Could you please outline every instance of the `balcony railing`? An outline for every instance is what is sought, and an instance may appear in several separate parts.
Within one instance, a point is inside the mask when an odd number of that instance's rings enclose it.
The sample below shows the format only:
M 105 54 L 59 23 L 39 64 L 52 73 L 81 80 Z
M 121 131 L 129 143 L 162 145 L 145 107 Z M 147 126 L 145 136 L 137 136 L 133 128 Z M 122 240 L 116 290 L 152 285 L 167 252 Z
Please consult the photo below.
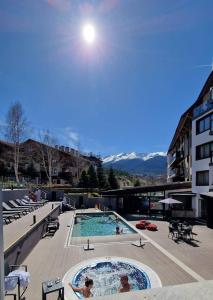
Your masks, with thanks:
M 179 172 L 172 174 L 171 176 L 171 173 L 168 177 L 169 180 L 173 182 L 181 182 L 185 181 L 185 177 L 183 173 L 180 173 Z
M 210 121 L 210 128 L 209 135 L 213 135 L 213 115 Z
M 170 170 L 168 174 L 168 178 L 172 178 L 176 176 L 176 170 L 174 169 L 172 170 Z
M 184 151 L 182 150 L 178 151 L 176 151 L 171 160 L 169 163 L 170 167 L 171 167 L 177 164 L 183 160 L 184 158 Z
M 204 113 L 210 110 L 211 109 L 213 109 L 213 99 L 210 99 L 206 101 L 200 105 L 198 107 L 194 108 L 193 112 L 193 116 L 194 118 L 198 117 Z

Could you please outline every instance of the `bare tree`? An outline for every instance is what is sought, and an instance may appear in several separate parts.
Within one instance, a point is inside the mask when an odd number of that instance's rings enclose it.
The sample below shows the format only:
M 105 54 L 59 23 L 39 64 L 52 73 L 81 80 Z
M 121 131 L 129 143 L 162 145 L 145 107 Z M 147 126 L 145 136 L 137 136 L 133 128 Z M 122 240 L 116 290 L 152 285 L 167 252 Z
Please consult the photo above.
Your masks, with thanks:
M 54 167 L 57 163 L 59 158 L 58 157 L 58 151 L 55 147 L 56 143 L 57 142 L 55 137 L 51 134 L 49 130 L 46 130 L 41 134 L 40 135 L 39 152 L 41 160 L 41 163 L 44 169 L 50 185 L 52 184 L 53 169 Z
M 13 163 L 16 180 L 18 183 L 19 181 L 19 171 L 20 155 L 20 151 L 21 143 L 23 142 L 26 135 L 27 129 L 27 121 L 24 115 L 24 112 L 22 106 L 20 102 L 15 102 L 9 109 L 6 117 L 5 132 L 5 136 L 8 141 L 13 144 Z
M 77 175 L 76 173 L 77 177 L 77 182 L 79 182 L 80 176 L 81 170 L 80 172 L 82 160 L 80 156 L 81 156 L 81 147 L 80 140 L 78 140 L 76 150 L 77 150 L 76 153 L 76 161 Z

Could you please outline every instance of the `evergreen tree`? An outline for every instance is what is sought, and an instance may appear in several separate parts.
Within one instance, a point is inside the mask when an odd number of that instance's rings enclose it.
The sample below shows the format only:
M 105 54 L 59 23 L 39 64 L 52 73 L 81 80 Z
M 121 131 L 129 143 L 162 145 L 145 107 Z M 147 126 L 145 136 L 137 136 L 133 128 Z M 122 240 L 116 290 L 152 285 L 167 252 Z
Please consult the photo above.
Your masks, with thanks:
M 109 184 L 111 189 L 118 189 L 119 187 L 119 185 L 113 170 L 114 169 L 110 168 L 108 179 Z
M 100 162 L 97 168 L 97 172 L 98 184 L 99 189 L 105 189 L 107 185 L 106 179 L 103 167 L 102 166 L 102 162 Z
M 84 188 L 88 188 L 89 184 L 89 181 L 88 176 L 86 172 L 87 171 L 82 171 L 81 176 L 79 182 L 79 187 Z
M 89 182 L 89 188 L 94 189 L 92 188 L 97 188 L 98 186 L 98 181 L 96 172 L 92 164 L 89 168 L 87 173 Z
M 134 182 L 134 187 L 137 187 L 141 185 L 140 181 L 138 180 L 140 179 L 136 179 L 135 184 Z

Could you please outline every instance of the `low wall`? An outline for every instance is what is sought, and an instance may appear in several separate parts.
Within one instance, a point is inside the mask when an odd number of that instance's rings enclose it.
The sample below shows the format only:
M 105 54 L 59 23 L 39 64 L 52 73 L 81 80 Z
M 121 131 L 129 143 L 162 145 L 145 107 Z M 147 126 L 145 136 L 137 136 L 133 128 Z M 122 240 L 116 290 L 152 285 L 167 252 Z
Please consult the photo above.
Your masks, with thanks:
M 20 199 L 24 197 L 22 196 L 28 195 L 29 190 L 27 189 L 16 189 L 12 190 L 2 190 L 2 201 L 4 202 L 8 202 L 10 200 Z
M 45 219 L 49 216 L 56 217 L 59 215 L 60 211 L 60 206 L 58 206 L 52 210 L 45 218 L 41 220 L 37 223 L 28 231 L 21 237 L 16 241 L 7 249 L 5 250 L 4 254 L 5 260 L 9 265 L 18 264 L 18 265 L 22 263 L 27 256 L 28 255 L 43 236 L 45 232 Z
M 111 201 L 111 198 L 105 197 L 90 197 L 92 198 L 87 198 L 85 202 L 85 206 L 88 208 L 93 208 L 97 205 L 101 208 L 99 209 L 104 209 L 104 207 L 109 207 L 110 205 L 111 209 L 112 210 L 116 210 L 116 203 L 115 201 Z
M 110 197 L 88 197 L 87 194 L 83 194 L 79 195 L 70 195 L 69 198 L 70 198 L 69 205 L 70 203 L 73 207 L 75 205 L 76 208 L 81 208 L 81 205 L 83 205 L 87 208 L 94 208 L 97 204 L 102 210 L 104 207 L 108 207 L 110 206 L 112 210 L 116 210 L 116 202 L 114 198 Z

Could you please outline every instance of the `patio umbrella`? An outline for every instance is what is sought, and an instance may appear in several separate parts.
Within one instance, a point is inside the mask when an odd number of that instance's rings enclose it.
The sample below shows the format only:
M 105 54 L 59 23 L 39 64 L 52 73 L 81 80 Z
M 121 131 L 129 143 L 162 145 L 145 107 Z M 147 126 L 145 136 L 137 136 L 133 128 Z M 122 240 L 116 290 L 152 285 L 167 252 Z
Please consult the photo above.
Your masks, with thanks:
M 169 205 L 174 204 L 181 204 L 182 202 L 172 198 L 168 198 L 158 201 L 159 202 L 164 204 L 168 204 L 169 206 L 170 215 L 169 217 L 171 217 L 172 211 L 171 206 Z M 164 215 L 166 214 L 165 209 L 165 205 L 164 208 Z M 168 215 L 166 216 L 168 217 Z
M 166 204 L 178 204 L 182 203 L 182 202 L 172 198 L 167 198 L 159 201 L 158 202 Z

